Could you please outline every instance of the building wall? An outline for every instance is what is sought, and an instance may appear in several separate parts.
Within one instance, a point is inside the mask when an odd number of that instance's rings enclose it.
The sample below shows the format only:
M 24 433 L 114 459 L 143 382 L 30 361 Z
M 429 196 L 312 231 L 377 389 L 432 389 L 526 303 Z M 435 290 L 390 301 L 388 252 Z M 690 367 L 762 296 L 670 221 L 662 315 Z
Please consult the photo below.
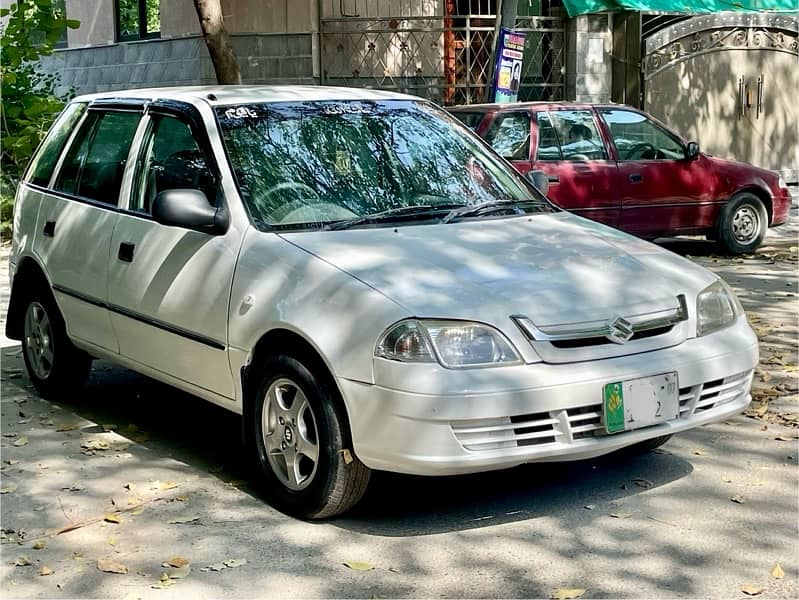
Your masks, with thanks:
M 180 38 L 153 40 L 62 50 L 42 59 L 43 69 L 61 74 L 62 92 L 72 88 L 79 94 L 123 89 L 158 86 L 214 84 L 216 80 L 212 64 L 202 36 L 192 36 Z M 231 38 L 238 57 L 244 83 L 258 84 L 314 84 L 313 74 L 312 35 L 308 34 L 281 35 L 237 34 Z
M 612 46 L 611 15 L 607 14 L 585 15 L 568 20 L 566 27 L 566 99 L 582 102 L 609 102 L 611 95 L 611 50 Z

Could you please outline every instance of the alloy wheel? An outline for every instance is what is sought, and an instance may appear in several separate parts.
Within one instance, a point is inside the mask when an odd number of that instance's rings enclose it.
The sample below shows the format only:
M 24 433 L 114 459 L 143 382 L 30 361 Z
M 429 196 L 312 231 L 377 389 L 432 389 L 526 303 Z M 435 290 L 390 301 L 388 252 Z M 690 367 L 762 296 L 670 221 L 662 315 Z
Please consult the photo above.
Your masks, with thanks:
M 296 383 L 285 377 L 273 382 L 266 391 L 261 418 L 263 440 L 269 462 L 274 473 L 285 486 L 296 491 L 304 489 L 311 484 L 316 473 L 319 459 L 319 442 L 316 416 L 305 395 Z
M 49 376 L 53 367 L 53 333 L 50 320 L 44 307 L 38 301 L 32 301 L 26 311 L 24 324 L 25 350 L 30 365 L 35 374 L 39 379 L 46 380 Z

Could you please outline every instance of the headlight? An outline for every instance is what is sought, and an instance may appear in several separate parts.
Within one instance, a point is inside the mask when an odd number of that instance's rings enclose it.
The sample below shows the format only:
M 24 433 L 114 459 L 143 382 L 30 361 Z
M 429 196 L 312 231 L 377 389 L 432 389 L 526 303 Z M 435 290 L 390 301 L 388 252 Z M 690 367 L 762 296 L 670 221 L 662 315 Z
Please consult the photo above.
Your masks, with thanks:
M 381 338 L 376 347 L 375 355 L 387 359 L 408 362 L 438 362 L 443 366 L 449 368 L 519 364 L 521 360 L 518 354 L 511 344 L 500 332 L 489 326 L 477 323 L 456 321 L 408 320 L 392 326 Z
M 702 336 L 731 325 L 743 311 L 739 301 L 723 281 L 719 280 L 704 289 L 697 297 L 697 335 Z

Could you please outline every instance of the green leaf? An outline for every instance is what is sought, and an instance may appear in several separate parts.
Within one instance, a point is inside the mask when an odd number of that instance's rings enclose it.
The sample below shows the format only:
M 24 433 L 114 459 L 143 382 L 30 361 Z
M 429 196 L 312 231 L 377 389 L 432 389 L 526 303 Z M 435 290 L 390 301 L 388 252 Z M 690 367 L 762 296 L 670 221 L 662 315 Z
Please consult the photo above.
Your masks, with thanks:
M 70 28 L 71 29 L 76 29 L 80 27 L 80 21 L 72 19 L 67 19 L 65 22 L 66 27 Z

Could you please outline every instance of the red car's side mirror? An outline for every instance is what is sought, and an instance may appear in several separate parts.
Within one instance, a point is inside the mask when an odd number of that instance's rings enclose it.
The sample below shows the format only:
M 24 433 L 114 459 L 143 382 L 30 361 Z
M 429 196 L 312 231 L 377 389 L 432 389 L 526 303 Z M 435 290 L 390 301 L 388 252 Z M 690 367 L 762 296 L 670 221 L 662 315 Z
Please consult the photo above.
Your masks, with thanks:
M 687 144 L 685 151 L 686 158 L 689 160 L 693 160 L 699 157 L 700 152 L 700 148 L 697 142 L 692 141 Z

